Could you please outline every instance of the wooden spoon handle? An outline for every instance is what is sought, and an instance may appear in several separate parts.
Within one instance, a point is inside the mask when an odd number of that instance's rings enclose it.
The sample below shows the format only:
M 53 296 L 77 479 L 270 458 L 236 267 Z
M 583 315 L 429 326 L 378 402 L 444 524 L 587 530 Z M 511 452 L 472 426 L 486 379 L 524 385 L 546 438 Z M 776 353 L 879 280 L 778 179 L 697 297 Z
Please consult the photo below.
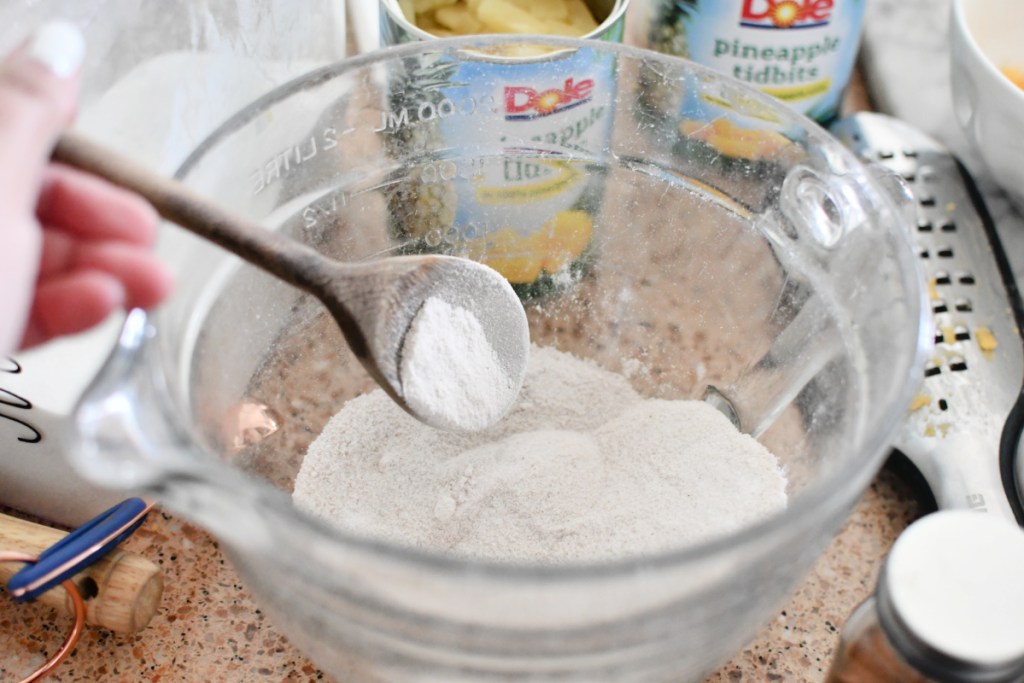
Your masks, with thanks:
M 74 576 L 73 579 L 85 599 L 87 623 L 121 633 L 130 633 L 144 628 L 155 614 L 159 606 L 163 588 L 163 576 L 158 566 L 143 556 L 118 549 L 109 554 Z M 65 532 L 0 513 L 0 547 L 9 550 L 17 550 L 35 556 L 65 536 Z M 55 588 L 39 595 L 38 602 L 66 613 L 71 611 L 70 600 L 63 591 Z M 0 583 L 4 584 L 23 566 L 15 563 L 0 563 Z
M 315 293 L 324 283 L 324 257 L 305 245 L 263 228 L 258 224 L 228 211 L 179 182 L 156 173 L 71 131 L 64 131 L 51 155 L 54 160 L 105 179 L 114 184 L 135 192 L 150 202 L 162 217 L 216 244 L 293 285 Z

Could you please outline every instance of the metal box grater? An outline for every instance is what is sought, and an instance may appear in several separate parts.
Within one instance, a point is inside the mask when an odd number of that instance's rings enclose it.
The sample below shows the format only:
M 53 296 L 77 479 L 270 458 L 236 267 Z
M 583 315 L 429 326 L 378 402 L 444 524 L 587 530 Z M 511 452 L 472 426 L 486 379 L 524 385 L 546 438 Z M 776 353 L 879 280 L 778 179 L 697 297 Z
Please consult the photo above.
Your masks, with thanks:
M 832 132 L 864 160 L 878 163 L 902 176 L 915 203 L 916 225 L 910 226 L 927 285 L 934 327 L 934 349 L 924 369 L 921 388 L 894 446 L 920 470 L 940 508 L 963 508 L 997 513 L 1024 524 L 1021 502 L 1021 459 L 1017 455 L 1024 416 L 1024 403 L 1021 399 L 1024 380 L 1024 345 L 1020 332 L 1024 314 L 1018 289 L 988 212 L 968 172 L 943 145 L 905 122 L 881 114 L 859 113 L 833 124 Z

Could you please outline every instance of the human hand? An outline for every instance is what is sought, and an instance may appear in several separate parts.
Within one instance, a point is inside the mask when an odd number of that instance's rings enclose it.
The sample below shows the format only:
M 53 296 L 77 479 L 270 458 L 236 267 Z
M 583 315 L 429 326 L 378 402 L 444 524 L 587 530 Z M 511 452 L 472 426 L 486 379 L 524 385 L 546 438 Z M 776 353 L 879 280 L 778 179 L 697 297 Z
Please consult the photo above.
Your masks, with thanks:
M 57 21 L 44 26 L 0 63 L 0 354 L 36 345 L 58 336 L 80 332 L 98 324 L 119 308 L 156 306 L 170 292 L 172 280 L 169 270 L 151 251 L 157 235 L 158 218 L 154 210 L 139 197 L 88 174 L 49 161 L 57 136 L 72 121 L 76 107 L 79 66 L 84 55 L 84 40 L 76 28 Z

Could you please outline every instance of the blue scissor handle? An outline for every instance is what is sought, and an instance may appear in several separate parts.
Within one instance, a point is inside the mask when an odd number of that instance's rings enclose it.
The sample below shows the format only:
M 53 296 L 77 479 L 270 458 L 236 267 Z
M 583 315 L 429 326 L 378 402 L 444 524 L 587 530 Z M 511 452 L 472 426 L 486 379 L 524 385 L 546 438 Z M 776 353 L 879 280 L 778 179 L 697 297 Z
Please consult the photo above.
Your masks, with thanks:
M 76 529 L 42 552 L 35 564 L 27 565 L 12 576 L 7 587 L 12 597 L 19 602 L 30 601 L 99 560 L 133 532 L 144 520 L 152 505 L 140 498 L 129 498 L 117 504 Z

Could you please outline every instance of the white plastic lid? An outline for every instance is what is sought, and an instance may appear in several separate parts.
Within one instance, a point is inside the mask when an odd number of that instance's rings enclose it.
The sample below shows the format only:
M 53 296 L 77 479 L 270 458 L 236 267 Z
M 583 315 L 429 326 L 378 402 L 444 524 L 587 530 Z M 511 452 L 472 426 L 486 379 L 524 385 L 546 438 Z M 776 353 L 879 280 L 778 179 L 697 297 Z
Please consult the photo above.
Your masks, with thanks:
M 915 649 L 943 660 L 943 668 L 994 674 L 1011 669 L 1016 671 L 1024 661 L 1024 532 L 1015 524 L 993 514 L 961 510 L 934 513 L 915 522 L 898 538 L 886 562 L 881 587 L 894 618 L 914 642 Z

